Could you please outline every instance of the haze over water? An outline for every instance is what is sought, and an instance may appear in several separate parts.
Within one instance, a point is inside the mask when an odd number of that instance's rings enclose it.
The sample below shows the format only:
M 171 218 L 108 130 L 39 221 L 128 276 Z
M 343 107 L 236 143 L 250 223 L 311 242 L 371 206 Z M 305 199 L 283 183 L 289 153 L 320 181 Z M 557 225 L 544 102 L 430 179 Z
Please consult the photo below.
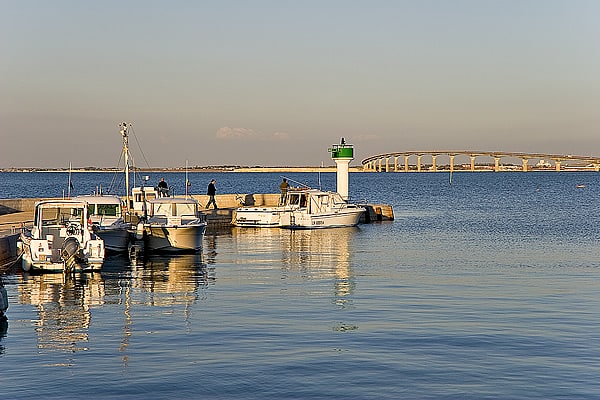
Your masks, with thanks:
M 309 231 L 270 229 L 236 229 L 208 231 L 202 254 L 173 257 L 150 256 L 143 265 L 132 266 L 125 257 L 109 258 L 101 272 L 64 280 L 61 275 L 30 276 L 16 270 L 1 277 L 9 293 L 8 327 L 0 342 L 3 397 L 105 398 L 109 397 L 291 399 L 349 398 L 366 399 L 589 399 L 600 398 L 600 309 L 597 301 L 600 290 L 599 211 L 600 177 L 599 173 L 455 173 L 450 186 L 448 173 L 350 173 L 350 195 L 357 201 L 392 204 L 396 221 L 363 225 L 356 228 Z M 195 174 L 189 176 L 196 193 L 204 193 L 210 178 L 216 178 L 218 193 L 253 193 L 276 192 L 280 174 Z M 60 196 L 66 174 L 2 174 L 0 197 Z M 86 194 L 99 185 L 108 187 L 112 174 L 75 174 L 75 187 Z M 164 175 L 168 182 L 183 188 L 184 174 L 152 175 L 150 183 Z M 290 178 L 317 186 L 317 174 L 291 174 Z M 335 174 L 321 174 L 323 189 L 335 189 Z

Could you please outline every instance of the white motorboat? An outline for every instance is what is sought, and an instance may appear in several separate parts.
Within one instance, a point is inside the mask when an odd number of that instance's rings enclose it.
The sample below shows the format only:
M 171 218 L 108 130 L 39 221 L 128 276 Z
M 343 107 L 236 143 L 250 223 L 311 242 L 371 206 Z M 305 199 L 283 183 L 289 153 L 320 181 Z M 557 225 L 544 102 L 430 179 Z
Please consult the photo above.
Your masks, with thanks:
M 167 252 L 193 252 L 201 250 L 204 236 L 207 225 L 204 215 L 199 212 L 198 202 L 192 198 L 160 197 L 149 201 L 148 213 L 149 217 L 147 221 L 140 223 L 143 230 L 144 241 L 146 249 L 150 251 Z
M 30 236 L 22 234 L 19 245 L 22 249 L 22 268 L 26 271 L 82 271 L 99 269 L 104 261 L 105 252 L 104 241 L 93 232 L 88 212 L 88 203 L 80 200 L 47 200 L 36 203 L 34 214 L 34 225 Z
M 232 221 L 233 225 L 241 227 L 276 227 L 306 229 L 354 226 L 357 225 L 363 212 L 365 212 L 365 208 L 346 202 L 338 192 L 327 192 L 316 189 L 302 188 L 288 191 L 283 205 L 271 207 L 242 207 L 238 208 Z
M 301 229 L 327 228 L 356 226 L 359 222 L 361 215 L 367 210 L 357 205 L 346 202 L 339 193 L 335 192 L 323 191 L 315 189 L 289 191 L 287 195 L 286 206 L 290 208 L 280 214 L 280 219 L 279 226 L 284 228 Z
M 87 202 L 88 206 L 88 214 L 92 224 L 93 231 L 104 241 L 105 249 L 111 252 L 126 252 L 130 243 L 132 224 L 124 221 L 123 208 L 124 202 L 119 196 L 113 195 L 92 195 L 90 196 L 78 196 L 73 199 Z

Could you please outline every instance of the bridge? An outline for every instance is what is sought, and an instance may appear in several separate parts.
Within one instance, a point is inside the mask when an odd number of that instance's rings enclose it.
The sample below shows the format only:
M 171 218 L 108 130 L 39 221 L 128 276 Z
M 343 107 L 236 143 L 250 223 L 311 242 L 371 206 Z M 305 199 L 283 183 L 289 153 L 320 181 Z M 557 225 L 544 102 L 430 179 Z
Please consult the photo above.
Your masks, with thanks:
M 406 172 L 413 171 L 420 172 L 424 170 L 434 172 L 445 170 L 454 171 L 456 166 L 456 157 L 469 158 L 469 163 L 460 164 L 460 169 L 468 171 L 485 170 L 491 170 L 496 172 L 514 170 L 526 172 L 530 170 L 554 170 L 558 172 L 565 169 L 592 170 L 598 172 L 600 168 L 600 157 L 535 153 L 460 150 L 446 151 L 429 150 L 431 151 L 409 151 L 385 153 L 371 156 L 362 160 L 363 171 L 390 172 Z M 502 160 L 507 158 L 520 159 L 521 167 L 511 164 L 501 164 Z M 441 155 L 449 160 L 446 166 L 441 166 L 438 159 Z M 485 165 L 476 164 L 476 160 L 481 162 L 481 158 L 491 161 Z M 424 166 L 423 157 L 431 160 L 430 164 Z M 535 166 L 530 166 L 530 160 L 540 160 Z M 416 158 L 416 164 L 409 163 Z M 400 165 L 398 159 L 403 159 Z

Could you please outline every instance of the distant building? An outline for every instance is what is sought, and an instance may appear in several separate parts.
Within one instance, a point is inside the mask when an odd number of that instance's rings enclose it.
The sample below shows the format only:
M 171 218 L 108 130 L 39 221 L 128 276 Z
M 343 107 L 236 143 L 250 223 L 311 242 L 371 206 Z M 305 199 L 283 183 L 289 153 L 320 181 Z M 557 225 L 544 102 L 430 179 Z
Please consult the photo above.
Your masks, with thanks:
M 534 165 L 538 168 L 548 168 L 552 167 L 552 164 L 548 162 L 543 159 L 540 159 L 536 165 Z

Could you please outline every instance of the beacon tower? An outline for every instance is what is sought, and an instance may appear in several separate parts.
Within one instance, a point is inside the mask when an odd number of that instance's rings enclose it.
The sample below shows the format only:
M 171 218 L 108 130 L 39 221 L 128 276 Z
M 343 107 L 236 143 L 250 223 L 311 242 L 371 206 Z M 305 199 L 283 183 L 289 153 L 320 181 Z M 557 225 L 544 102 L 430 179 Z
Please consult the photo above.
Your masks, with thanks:
M 335 144 L 328 150 L 331 154 L 332 159 L 336 162 L 337 168 L 337 192 L 341 195 L 344 200 L 348 201 L 348 184 L 349 164 L 353 159 L 353 145 L 346 144 L 344 138 L 341 138 L 340 144 Z

